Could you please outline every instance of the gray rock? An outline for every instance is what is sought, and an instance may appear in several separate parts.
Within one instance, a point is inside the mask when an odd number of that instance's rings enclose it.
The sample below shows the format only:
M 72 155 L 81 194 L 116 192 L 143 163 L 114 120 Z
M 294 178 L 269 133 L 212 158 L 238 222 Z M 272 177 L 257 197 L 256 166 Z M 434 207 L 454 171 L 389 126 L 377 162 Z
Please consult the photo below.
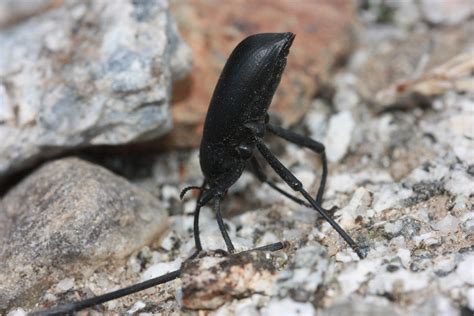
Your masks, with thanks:
M 102 168 L 75 158 L 68 158 L 49 163 L 27 178 L 5 196 L 0 205 L 0 311 L 13 306 L 31 306 L 45 290 L 62 280 L 73 277 L 80 278 L 88 275 L 101 265 L 124 264 L 124 259 L 131 253 L 158 238 L 167 226 L 167 214 L 158 201 L 148 193 L 142 191 L 121 178 Z
M 131 143 L 155 138 L 169 131 L 172 126 L 169 104 L 172 80 L 182 76 L 190 69 L 190 50 L 180 39 L 174 21 L 169 12 L 167 1 L 78 1 L 72 0 L 43 14 L 35 16 L 0 33 L 0 140 L 0 180 L 8 174 L 26 167 L 42 159 L 74 148 L 98 145 L 111 145 Z

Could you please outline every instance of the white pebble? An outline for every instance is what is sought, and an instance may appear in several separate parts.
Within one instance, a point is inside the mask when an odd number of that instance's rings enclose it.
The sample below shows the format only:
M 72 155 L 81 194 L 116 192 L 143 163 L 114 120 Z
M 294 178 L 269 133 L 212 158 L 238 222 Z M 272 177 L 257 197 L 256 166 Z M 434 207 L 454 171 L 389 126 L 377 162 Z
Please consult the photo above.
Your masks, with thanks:
M 469 288 L 466 294 L 467 299 L 468 303 L 468 307 L 472 310 L 474 310 L 474 288 L 470 287 L 472 288 Z
M 403 248 L 402 248 L 398 250 L 397 255 L 400 259 L 402 264 L 405 268 L 408 268 L 409 265 L 411 260 L 411 255 L 410 250 Z
M 8 313 L 7 316 L 25 316 L 28 314 L 21 308 L 17 308 L 13 310 Z
M 175 260 L 170 262 L 164 262 L 155 264 L 151 266 L 146 270 L 144 272 L 142 275 L 142 281 L 148 280 L 165 274 L 178 269 L 180 268 L 182 260 L 178 258 L 178 259 Z
M 144 308 L 147 305 L 142 301 L 137 301 L 126 313 L 131 315 Z
M 352 117 L 352 114 L 348 111 L 343 111 L 331 117 L 329 124 L 328 131 L 325 140 L 326 150 L 327 156 L 329 161 L 333 162 L 337 162 L 341 160 L 346 154 L 348 150 L 350 143 L 352 134 L 355 127 L 355 123 Z
M 72 288 L 74 285 L 74 278 L 66 278 L 62 280 L 56 285 L 56 289 L 61 292 L 65 292 Z
M 167 185 L 163 185 L 161 189 L 161 195 L 162 195 L 164 200 L 167 201 L 172 199 L 179 200 L 180 200 L 180 193 L 177 187 L 175 186 Z
M 403 226 L 403 222 L 400 220 L 399 220 L 392 223 L 387 223 L 384 225 L 384 229 L 387 233 L 395 235 L 399 233 L 402 230 Z
M 431 225 L 434 230 L 440 231 L 444 233 L 453 233 L 457 231 L 458 229 L 459 224 L 459 220 L 455 217 L 449 214 L 446 216 L 441 220 Z
M 458 265 L 456 272 L 459 277 L 466 283 L 470 285 L 474 285 L 474 255 L 470 255 L 463 261 L 459 264 Z
M 337 253 L 335 257 L 336 261 L 345 263 L 359 260 L 359 258 L 356 253 L 351 250 L 347 250 L 349 251 L 341 251 Z

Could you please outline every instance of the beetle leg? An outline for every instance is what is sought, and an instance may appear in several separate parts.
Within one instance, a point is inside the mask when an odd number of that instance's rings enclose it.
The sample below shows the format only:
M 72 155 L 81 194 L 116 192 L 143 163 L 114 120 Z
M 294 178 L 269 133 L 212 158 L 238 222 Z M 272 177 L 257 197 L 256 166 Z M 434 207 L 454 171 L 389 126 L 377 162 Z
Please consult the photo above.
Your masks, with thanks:
M 320 184 L 316 198 L 316 202 L 320 205 L 322 205 L 323 194 L 324 192 L 328 170 L 327 169 L 327 160 L 325 152 L 325 147 L 323 144 L 316 141 L 308 137 L 303 136 L 281 127 L 270 124 L 266 125 L 267 130 L 276 135 L 290 142 L 307 148 L 321 155 L 322 163 L 323 167 L 322 174 Z
M 206 181 L 203 181 L 199 195 L 197 200 L 196 203 L 194 214 L 193 234 L 195 243 L 195 251 L 193 255 L 191 255 L 191 259 L 192 258 L 196 257 L 203 248 L 200 240 L 199 221 L 200 210 L 202 206 L 199 202 L 200 201 L 204 191 L 204 189 L 206 185 Z
M 275 184 L 269 180 L 255 157 L 252 157 L 251 162 L 255 176 L 262 182 L 268 184 L 271 188 L 300 205 L 306 206 L 307 207 L 312 208 L 312 206 L 306 202 L 296 197 L 280 188 Z
M 235 249 L 229 236 L 226 230 L 225 226 L 220 209 L 220 207 L 221 197 L 217 196 L 214 201 L 214 206 L 216 214 L 218 225 L 227 247 L 229 253 L 233 254 L 235 251 Z
M 258 149 L 262 155 L 265 159 L 275 171 L 292 189 L 301 193 L 304 197 L 312 206 L 316 210 L 321 214 L 324 218 L 340 235 L 351 247 L 357 254 L 361 259 L 365 257 L 361 250 L 359 246 L 327 213 L 311 196 L 303 187 L 301 182 L 290 172 L 266 146 L 260 138 L 256 138 L 257 143 L 256 144 Z
M 160 276 L 118 290 L 101 295 L 96 296 L 80 301 L 73 302 L 68 304 L 60 305 L 50 309 L 42 311 L 29 313 L 28 315 L 33 316 L 58 315 L 72 315 L 78 311 L 122 297 L 165 283 L 180 277 L 181 273 L 181 269 L 179 269 Z

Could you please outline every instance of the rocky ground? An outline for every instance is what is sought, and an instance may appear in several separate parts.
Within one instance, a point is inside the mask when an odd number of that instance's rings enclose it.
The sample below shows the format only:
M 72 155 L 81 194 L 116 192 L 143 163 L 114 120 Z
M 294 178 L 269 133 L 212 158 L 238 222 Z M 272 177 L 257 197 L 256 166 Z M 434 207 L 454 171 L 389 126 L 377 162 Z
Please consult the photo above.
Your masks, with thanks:
M 311 209 L 300 206 L 283 197 L 247 173 L 229 190 L 224 205 L 228 230 L 237 249 L 241 251 L 283 240 L 289 242 L 285 249 L 272 253 L 248 253 L 231 258 L 210 250 L 225 249 L 212 209 L 204 207 L 201 212 L 202 242 L 208 254 L 192 261 L 185 260 L 193 252 L 192 225 L 196 195 L 190 193 L 180 202 L 179 191 L 187 185 L 198 185 L 202 182 L 197 149 L 133 155 L 104 154 L 96 151 L 81 152 L 81 157 L 122 175 L 117 176 L 101 167 L 75 159 L 66 159 L 43 166 L 4 195 L 0 205 L 0 226 L 4 243 L 0 255 L 8 265 L 2 264 L 0 277 L 10 282 L 0 297 L 10 315 L 19 315 L 63 302 L 81 299 L 113 290 L 183 267 L 181 279 L 90 309 L 91 314 L 238 315 L 471 315 L 474 309 L 474 73 L 472 5 L 465 1 L 444 2 L 440 1 L 394 2 L 360 1 L 357 13 L 357 46 L 347 60 L 325 83 L 303 117 L 291 128 L 325 143 L 330 164 L 324 206 L 329 209 L 335 207 L 334 219 L 367 251 L 367 257 L 361 261 L 332 228 Z M 317 155 L 268 135 L 266 142 L 312 193 L 317 192 L 322 166 Z M 100 214 L 105 208 L 110 217 L 76 216 L 70 209 L 96 210 L 93 214 Z M 41 221 L 44 210 L 49 210 L 71 228 L 61 227 L 61 221 Z M 83 172 L 89 175 L 85 181 L 73 180 Z M 53 199 L 65 192 L 74 199 Z M 285 125 L 289 123 L 275 115 L 271 119 Z M 73 227 L 79 227 L 82 238 L 77 238 Z M 277 176 L 267 167 L 269 175 L 278 182 Z M 89 233 L 87 225 L 101 228 Z M 16 284 L 31 288 L 28 293 Z M 30 220 L 28 211 L 39 219 Z M 22 243 L 12 243 L 26 235 Z M 154 220 L 161 225 L 150 227 Z

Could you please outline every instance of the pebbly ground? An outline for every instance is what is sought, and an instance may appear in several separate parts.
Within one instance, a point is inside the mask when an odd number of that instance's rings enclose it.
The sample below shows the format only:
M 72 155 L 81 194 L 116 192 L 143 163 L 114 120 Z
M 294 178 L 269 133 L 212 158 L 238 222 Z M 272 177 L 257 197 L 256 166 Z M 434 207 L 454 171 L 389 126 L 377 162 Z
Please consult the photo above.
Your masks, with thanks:
M 472 140 L 464 149 L 465 133 L 472 131 L 472 125 L 459 132 L 455 117 L 472 117 L 473 104 L 470 96 L 449 93 L 434 100 L 435 108 L 398 113 L 390 113 L 368 118 L 362 106 L 347 114 L 354 124 L 339 124 L 340 128 L 332 131 L 340 138 L 349 137 L 344 158 L 339 163 L 331 165 L 324 203 L 325 208 L 337 207 L 334 218 L 355 240 L 368 249 L 367 259 L 359 260 L 332 228 L 310 209 L 296 205 L 255 180 L 251 174 L 245 174 L 229 192 L 224 207 L 245 210 L 234 216 L 229 212 L 225 223 L 238 250 L 243 250 L 283 240 L 288 241 L 290 246 L 265 258 L 271 262 L 274 269 L 263 269 L 269 273 L 254 273 L 265 280 L 265 288 L 220 299 L 220 292 L 211 292 L 217 302 L 208 313 L 212 315 L 258 315 L 312 314 L 331 315 L 359 311 L 364 314 L 456 315 L 474 308 L 474 256 L 473 167 L 469 156 L 463 160 L 457 151 L 472 153 Z M 117 269 L 99 269 L 87 280 L 64 279 L 45 293 L 42 302 L 45 306 L 59 300 L 68 300 L 108 291 L 176 269 L 193 252 L 192 221 L 195 199 L 190 193 L 182 204 L 178 203 L 180 187 L 172 184 L 173 179 L 179 179 L 178 170 L 183 167 L 188 177 L 197 184 L 199 180 L 197 151 L 178 155 L 172 154 L 157 158 L 153 167 L 155 176 L 175 172 L 175 177 L 167 177 L 169 184 L 149 178 L 135 183 L 159 194 L 159 198 L 171 208 L 180 211 L 178 205 L 182 205 L 182 212 L 171 216 L 169 230 L 163 239 L 131 256 L 127 264 Z M 99 312 L 185 314 L 195 314 L 196 310 L 181 310 L 183 293 L 189 286 L 179 280 L 112 302 L 95 309 Z M 320 177 L 318 157 L 312 153 L 275 139 L 268 140 L 282 160 L 312 192 L 316 191 Z M 204 206 L 201 216 L 202 241 L 206 249 L 225 249 L 212 211 Z M 314 125 L 310 125 L 328 106 L 318 99 L 305 122 L 306 130 L 318 135 Z M 407 155 L 403 158 L 389 157 L 386 149 L 394 146 L 409 146 Z M 213 261 L 208 266 L 197 268 L 205 276 Z M 324 137 L 330 138 L 332 129 L 328 127 Z M 242 277 L 231 270 L 230 277 Z M 332 116 L 328 125 L 339 117 Z M 407 173 L 405 164 L 413 167 Z M 405 175 L 398 175 L 399 169 L 404 170 Z M 396 168 L 393 163 L 405 166 Z

